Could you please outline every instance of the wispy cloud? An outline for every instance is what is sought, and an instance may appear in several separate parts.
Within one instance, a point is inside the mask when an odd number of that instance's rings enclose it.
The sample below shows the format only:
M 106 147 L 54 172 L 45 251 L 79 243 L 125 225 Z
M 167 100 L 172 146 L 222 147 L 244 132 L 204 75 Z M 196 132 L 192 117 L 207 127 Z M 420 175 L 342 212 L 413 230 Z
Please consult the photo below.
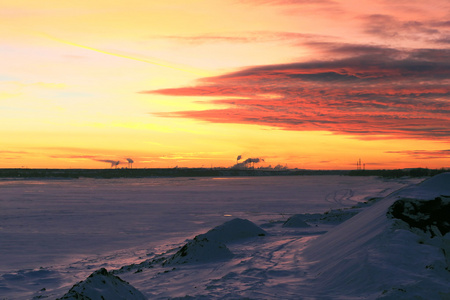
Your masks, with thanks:
M 26 154 L 29 152 L 23 151 L 12 151 L 4 150 L 0 150 L 0 154 Z
M 237 0 L 237 2 L 250 5 L 257 6 L 271 6 L 275 8 L 281 8 L 284 15 L 296 15 L 307 12 L 310 13 L 317 13 L 334 14 L 333 17 L 338 16 L 335 14 L 344 14 L 347 12 L 342 8 L 341 1 L 329 0 Z
M 253 124 L 277 127 L 287 130 L 297 130 L 302 131 L 323 130 L 356 136 L 362 139 L 398 138 L 445 139 L 450 137 L 450 50 L 442 49 L 418 49 L 409 51 L 371 45 L 333 44 L 320 45 L 323 52 L 336 59 L 296 63 L 249 67 L 236 72 L 202 79 L 197 86 L 146 91 L 142 92 L 175 96 L 212 96 L 218 98 L 208 102 L 217 105 L 217 109 L 155 113 L 161 117 L 191 118 L 210 122 L 223 123 Z
M 412 157 L 416 159 L 449 159 L 450 157 L 450 149 L 446 149 L 442 150 L 417 150 L 397 151 L 387 151 L 386 153 L 402 154 L 405 155 Z
M 415 20 L 417 19 L 400 20 L 394 16 L 383 14 L 374 14 L 366 16 L 362 16 L 363 22 L 363 31 L 368 34 L 373 35 L 387 39 L 403 39 L 416 40 L 431 41 L 437 43 L 445 43 L 450 33 L 449 31 L 450 27 L 449 22 L 443 21 Z
M 176 70 L 182 72 L 189 73 L 197 75 L 204 76 L 207 74 L 205 71 L 197 70 L 191 67 L 185 66 L 178 66 L 174 63 L 166 62 L 160 59 L 154 59 L 156 58 L 151 59 L 143 58 L 133 55 L 126 54 L 122 54 L 118 52 L 107 51 L 84 45 L 83 45 L 62 39 L 54 37 L 45 33 L 36 32 L 36 34 L 54 41 L 76 47 L 85 49 L 96 52 L 101 53 L 108 55 L 142 62 L 154 65 L 165 68 Z
M 68 154 L 58 154 L 50 155 L 49 158 L 59 159 L 82 160 L 87 160 L 106 163 L 111 164 L 111 168 L 125 162 L 126 161 L 132 160 L 129 158 L 122 159 L 115 155 L 101 153 L 89 154 Z M 92 150 L 79 148 L 68 148 L 70 147 L 64 148 L 65 147 L 60 148 L 56 147 L 55 150 L 64 150 L 74 152 L 92 152 Z M 52 149 L 51 147 L 47 149 Z
M 149 36 L 150 39 L 161 39 L 174 40 L 185 43 L 194 44 L 217 43 L 242 43 L 240 44 L 253 43 L 280 42 L 287 42 L 295 44 L 326 38 L 331 39 L 332 37 L 324 35 L 311 34 L 296 32 L 264 31 L 247 31 L 245 32 L 233 32 L 217 34 L 189 35 L 169 35 Z
M 310 4 L 335 4 L 338 2 L 331 0 L 241 0 L 238 2 L 245 3 L 257 4 L 276 5 L 294 5 L 303 4 L 301 5 Z

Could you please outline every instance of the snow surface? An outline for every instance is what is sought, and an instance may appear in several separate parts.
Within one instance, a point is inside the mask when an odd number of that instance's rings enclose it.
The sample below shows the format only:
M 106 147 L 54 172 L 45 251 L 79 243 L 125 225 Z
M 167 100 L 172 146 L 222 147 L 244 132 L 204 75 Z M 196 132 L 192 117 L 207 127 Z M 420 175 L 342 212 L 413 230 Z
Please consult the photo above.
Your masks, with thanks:
M 63 296 L 78 282 L 86 279 L 94 271 L 106 267 L 113 274 L 128 282 L 148 299 L 171 299 L 175 298 L 212 299 L 246 298 L 253 299 L 410 299 L 416 297 L 427 299 L 445 299 L 449 294 L 449 235 L 432 237 L 425 232 L 411 228 L 406 222 L 387 217 L 388 208 L 396 201 L 404 198 L 431 200 L 438 196 L 450 194 L 449 174 L 443 174 L 416 185 L 422 180 L 410 179 L 384 180 L 373 177 L 317 176 L 240 178 L 198 178 L 41 180 L 27 181 L 8 180 L 0 181 L 0 258 L 0 299 L 58 298 Z M 294 215 L 310 227 L 282 226 Z M 90 285 L 96 290 L 104 288 L 101 281 Z

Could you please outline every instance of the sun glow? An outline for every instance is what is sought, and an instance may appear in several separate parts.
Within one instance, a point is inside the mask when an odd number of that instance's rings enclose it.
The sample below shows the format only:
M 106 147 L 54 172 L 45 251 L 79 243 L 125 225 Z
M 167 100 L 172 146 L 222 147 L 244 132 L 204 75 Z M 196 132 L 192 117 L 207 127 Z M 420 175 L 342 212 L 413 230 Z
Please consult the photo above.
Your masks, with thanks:
M 2 68 L 0 75 L 0 168 L 30 167 L 67 168 L 110 168 L 106 161 L 133 157 L 135 167 L 189 167 L 212 166 L 229 167 L 235 164 L 237 155 L 265 158 L 257 167 L 283 165 L 292 168 L 328 169 L 354 169 L 356 161 L 361 157 L 367 168 L 446 167 L 450 162 L 450 120 L 448 116 L 449 72 L 448 26 L 443 22 L 450 7 L 446 0 L 390 5 L 383 2 L 356 1 L 188 1 L 100 1 L 54 2 L 51 6 L 33 1 L 22 0 L 0 4 L 0 25 Z

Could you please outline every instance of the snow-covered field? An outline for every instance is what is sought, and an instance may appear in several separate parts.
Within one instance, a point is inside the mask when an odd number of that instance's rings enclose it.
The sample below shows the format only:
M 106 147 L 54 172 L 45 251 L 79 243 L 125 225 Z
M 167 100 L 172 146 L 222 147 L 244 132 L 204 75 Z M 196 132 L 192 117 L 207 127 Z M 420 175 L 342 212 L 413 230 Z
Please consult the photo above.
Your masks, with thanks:
M 79 179 L 75 180 L 0 180 L 0 299 L 54 299 L 60 297 L 75 299 L 76 295 L 110 299 L 166 299 L 170 298 L 199 299 L 234 299 L 238 298 L 261 299 L 408 299 L 418 296 L 427 299 L 450 299 L 449 275 L 450 236 L 445 231 L 450 222 L 437 221 L 429 226 L 416 216 L 424 213 L 415 211 L 418 199 L 431 200 L 440 195 L 450 195 L 450 174 L 441 174 L 418 185 L 424 179 L 406 179 L 386 180 L 373 177 L 318 176 L 219 178 Z M 408 202 L 389 214 L 388 210 L 395 201 L 407 198 Z M 406 221 L 411 219 L 426 229 L 410 228 Z M 438 204 L 447 203 L 445 197 Z

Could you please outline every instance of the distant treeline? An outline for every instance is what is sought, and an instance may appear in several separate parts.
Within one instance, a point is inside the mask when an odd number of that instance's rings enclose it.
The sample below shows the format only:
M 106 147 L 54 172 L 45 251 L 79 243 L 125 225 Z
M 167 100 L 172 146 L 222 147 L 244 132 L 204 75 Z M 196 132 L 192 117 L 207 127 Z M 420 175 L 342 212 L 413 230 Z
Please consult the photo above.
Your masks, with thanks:
M 423 168 L 388 170 L 302 170 L 297 169 L 277 170 L 245 169 L 214 168 L 210 169 L 206 168 L 192 168 L 128 169 L 21 169 L 0 169 L 0 178 L 93 178 L 135 178 L 158 177 L 225 177 L 248 176 L 283 176 L 328 175 L 368 176 L 377 176 L 389 178 L 395 178 L 407 176 L 412 177 L 419 177 L 432 176 L 449 170 L 446 169 L 429 169 Z
M 440 169 L 416 168 L 409 169 L 404 169 L 382 170 L 355 170 L 349 171 L 348 176 L 377 176 L 387 178 L 413 177 L 422 177 L 433 176 L 445 172 L 449 172 L 449 170 L 444 168 Z
M 80 178 L 84 177 L 89 178 L 135 178 L 158 177 L 225 177 L 248 176 L 280 176 L 303 175 L 347 175 L 348 171 L 327 171 L 305 170 L 271 170 L 251 169 L 207 168 L 160 168 L 138 169 L 127 169 L 122 169 L 0 169 L 0 178 Z

